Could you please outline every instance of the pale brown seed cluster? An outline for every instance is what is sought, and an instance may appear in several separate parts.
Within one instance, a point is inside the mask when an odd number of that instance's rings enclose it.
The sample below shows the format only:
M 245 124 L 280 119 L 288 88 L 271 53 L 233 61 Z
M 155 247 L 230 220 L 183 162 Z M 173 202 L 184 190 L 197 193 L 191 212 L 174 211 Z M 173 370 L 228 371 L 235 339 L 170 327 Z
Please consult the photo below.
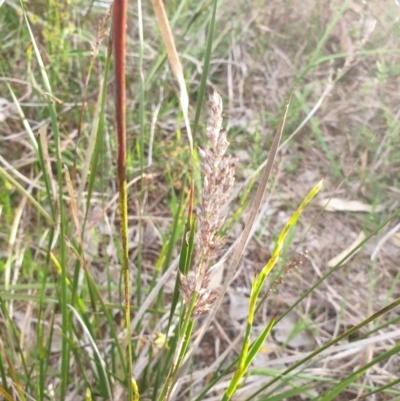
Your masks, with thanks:
M 353 44 L 349 55 L 346 59 L 344 64 L 342 68 L 342 72 L 346 71 L 354 65 L 357 60 L 357 56 L 362 47 L 367 43 L 371 35 L 375 29 L 376 24 L 377 20 L 373 18 L 367 18 L 364 25 L 364 31 L 361 39 L 357 41 Z
M 210 310 L 218 294 L 214 291 L 210 291 L 206 289 L 209 279 L 208 270 L 211 262 L 216 255 L 216 251 L 223 245 L 223 239 L 216 236 L 223 223 L 225 216 L 221 216 L 220 211 L 228 199 L 234 183 L 234 175 L 237 162 L 237 158 L 225 154 L 229 145 L 225 132 L 221 131 L 223 106 L 221 97 L 216 91 L 209 96 L 209 118 L 207 128 L 207 137 L 210 143 L 210 147 L 199 148 L 199 154 L 202 160 L 201 166 L 204 177 L 201 200 L 196 209 L 198 225 L 198 232 L 196 238 L 193 265 L 194 277 L 190 278 L 181 277 L 181 292 L 186 304 L 189 305 L 195 291 L 198 296 L 193 315 L 199 315 Z
M 209 311 L 213 305 L 215 300 L 218 296 L 218 292 L 214 290 L 209 290 L 205 288 L 208 282 L 208 278 L 203 279 L 201 282 L 201 287 L 198 291 L 198 280 L 193 276 L 186 277 L 180 273 L 180 278 L 181 282 L 180 291 L 183 298 L 188 307 L 192 299 L 194 293 L 197 292 L 198 296 L 196 302 L 192 315 L 192 317 L 196 317 Z
M 301 268 L 303 265 L 308 256 L 308 253 L 306 249 L 305 251 L 300 253 L 292 260 L 287 263 L 283 269 L 282 273 L 279 278 L 275 281 L 271 289 L 272 292 L 275 292 L 277 289 L 283 282 L 286 276 L 291 273 L 295 270 Z

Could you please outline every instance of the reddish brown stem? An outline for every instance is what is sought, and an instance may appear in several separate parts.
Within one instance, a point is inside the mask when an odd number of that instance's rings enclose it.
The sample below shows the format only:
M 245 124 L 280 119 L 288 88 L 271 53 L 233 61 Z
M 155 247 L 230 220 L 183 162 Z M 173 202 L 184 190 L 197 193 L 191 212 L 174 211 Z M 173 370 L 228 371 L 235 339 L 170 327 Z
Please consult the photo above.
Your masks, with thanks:
M 126 40 L 127 12 L 127 0 L 115 0 L 113 7 L 113 25 L 115 68 L 115 119 L 117 134 L 117 153 L 118 175 L 119 203 L 120 217 L 121 215 L 120 225 L 122 248 L 122 269 L 124 285 L 125 319 L 128 347 L 127 365 L 128 365 L 127 373 L 128 399 L 132 400 L 133 389 L 132 388 L 132 352 L 130 314 L 130 292 L 128 256 L 128 246 L 127 235 L 128 227 L 127 204 L 126 163 L 126 117 L 125 113 L 126 109 L 125 72 Z
M 117 131 L 118 147 L 118 176 L 120 182 L 125 181 L 126 177 L 126 132 L 125 101 L 126 92 L 125 89 L 125 68 L 126 36 L 127 14 L 127 0 L 115 0 L 113 7 L 113 25 L 115 60 L 115 118 Z

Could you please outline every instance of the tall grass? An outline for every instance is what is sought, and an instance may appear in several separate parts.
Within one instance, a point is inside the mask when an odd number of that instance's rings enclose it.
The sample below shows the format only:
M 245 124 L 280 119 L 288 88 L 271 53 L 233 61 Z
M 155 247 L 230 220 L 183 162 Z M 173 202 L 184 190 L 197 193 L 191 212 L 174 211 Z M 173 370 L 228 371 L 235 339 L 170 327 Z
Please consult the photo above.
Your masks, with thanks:
M 279 152 L 291 145 L 310 123 L 315 148 L 322 153 L 331 173 L 325 181 L 340 178 L 338 189 L 346 183 L 365 151 L 345 174 L 325 134 L 318 113 L 361 58 L 381 53 L 382 49 L 366 50 L 375 24 L 361 33 L 347 53 L 325 54 L 330 39 L 350 7 L 350 1 L 342 1 L 318 35 L 307 61 L 298 68 L 271 120 L 275 132 L 266 148 L 255 145 L 266 157 L 259 167 L 241 177 L 243 165 L 233 129 L 224 131 L 225 124 L 232 125 L 233 107 L 224 100 L 221 73 L 233 66 L 221 67 L 213 54 L 226 46 L 225 35 L 236 27 L 235 19 L 221 26 L 225 12 L 231 12 L 229 5 L 219 1 L 139 2 L 131 9 L 126 0 L 115 0 L 112 10 L 97 12 L 95 2 L 87 8 L 85 2 L 29 4 L 5 1 L 0 19 L 25 46 L 26 68 L 13 69 L 10 61 L 2 59 L 0 70 L 13 106 L 8 130 L 23 129 L 28 137 L 13 148 L 4 141 L 0 170 L 2 187 L 0 212 L 5 252 L 1 254 L 0 320 L 0 394 L 5 400 L 138 399 L 166 400 L 179 399 L 263 400 L 306 399 L 331 400 L 353 395 L 357 398 L 399 396 L 398 380 L 388 374 L 382 381 L 360 381 L 373 369 L 398 358 L 399 344 L 393 342 L 352 365 L 351 371 L 341 371 L 340 380 L 313 375 L 309 368 L 322 363 L 329 352 L 334 353 L 347 340 L 363 344 L 396 340 L 400 335 L 390 328 L 399 321 L 392 313 L 400 304 L 394 285 L 384 304 L 371 302 L 368 314 L 337 330 L 330 340 L 319 340 L 307 351 L 296 349 L 291 365 L 273 370 L 255 363 L 273 343 L 273 331 L 293 310 L 298 310 L 316 292 L 331 288 L 330 280 L 360 249 L 364 250 L 400 213 L 397 205 L 381 220 L 364 222 L 365 238 L 331 268 L 312 279 L 301 266 L 297 275 L 293 271 L 307 260 L 305 253 L 291 254 L 299 220 L 308 219 L 304 236 L 322 221 L 312 201 L 323 188 L 319 174 L 300 194 L 288 187 L 284 189 L 296 200 L 285 206 L 289 214 L 279 227 L 278 211 L 265 213 L 266 205 L 280 192 L 275 189 L 282 174 Z M 229 339 L 219 319 L 226 311 L 224 301 L 234 279 L 249 285 L 247 316 L 237 339 Z M 262 255 L 261 267 L 249 273 L 240 269 L 254 238 L 260 242 L 260 222 L 266 213 L 274 221 L 271 256 Z M 11 78 L 20 78 L 30 88 L 32 98 L 42 106 L 30 111 L 21 99 L 20 88 Z M 342 58 L 343 64 L 331 69 L 319 88 L 310 77 L 319 73 L 320 64 Z M 212 326 L 224 333 L 224 349 L 210 358 L 210 334 Z M 305 280 L 307 288 L 289 295 L 285 285 L 292 280 Z M 195 49 L 197 56 L 194 69 L 188 63 L 187 49 Z M 0 52 L 18 58 L 5 38 Z M 275 293 L 290 299 L 290 304 L 274 305 Z M 392 136 L 396 122 L 387 110 L 388 129 Z M 320 92 L 309 106 L 310 87 Z M 396 143 L 389 135 L 376 150 L 379 155 L 386 142 Z M 333 196 L 332 184 L 328 184 L 328 197 Z M 203 116 L 207 97 L 208 120 Z M 221 341 L 211 336 L 212 346 Z M 18 138 L 7 132 L 8 141 Z M 269 317 L 262 316 L 268 304 Z

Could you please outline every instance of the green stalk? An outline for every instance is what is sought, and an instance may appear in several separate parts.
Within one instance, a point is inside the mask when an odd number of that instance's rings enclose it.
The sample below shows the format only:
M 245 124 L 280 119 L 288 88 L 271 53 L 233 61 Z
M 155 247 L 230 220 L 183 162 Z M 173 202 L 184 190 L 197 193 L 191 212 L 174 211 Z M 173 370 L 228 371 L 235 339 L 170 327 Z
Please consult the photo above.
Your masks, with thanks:
M 186 311 L 185 316 L 183 323 L 182 329 L 179 333 L 183 333 L 178 340 L 177 345 L 175 352 L 176 357 L 172 364 L 168 375 L 166 379 L 162 390 L 158 398 L 158 401 L 168 401 L 176 375 L 180 367 L 186 352 L 189 343 L 191 338 L 191 334 L 194 326 L 194 321 L 192 317 L 192 313 L 194 309 L 198 297 L 198 293 L 194 293 L 189 306 Z
M 331 347 L 342 340 L 349 337 L 352 334 L 356 332 L 370 323 L 379 317 L 400 306 L 400 297 L 393 302 L 389 305 L 370 316 L 366 319 L 351 328 L 313 352 L 308 355 L 277 376 L 255 392 L 251 396 L 246 399 L 246 401 L 250 401 L 264 390 L 280 380 L 292 371 L 306 363 L 308 361 L 322 353 L 325 350 Z
M 400 352 L 400 343 L 397 343 L 394 347 L 373 359 L 368 363 L 364 365 L 346 378 L 342 380 L 331 390 L 321 398 L 318 400 L 323 401 L 330 401 L 334 399 L 344 390 L 353 382 L 359 378 L 371 367 L 380 362 L 390 358 Z
M 215 30 L 216 22 L 216 13 L 218 5 L 218 0 L 214 0 L 212 14 L 209 26 L 207 41 L 207 44 L 203 66 L 203 70 L 201 78 L 196 108 L 196 112 L 193 127 L 193 131 L 192 135 L 195 137 L 199 121 L 202 108 L 203 102 L 210 65 L 212 49 Z
M 249 306 L 248 319 L 241 353 L 239 357 L 238 366 L 224 395 L 221 401 L 227 401 L 232 397 L 251 362 L 257 354 L 263 343 L 269 334 L 276 320 L 275 316 L 263 331 L 260 336 L 263 341 L 256 341 L 250 348 L 251 339 L 250 337 L 256 309 L 257 301 L 261 290 L 269 274 L 277 262 L 281 253 L 288 231 L 297 221 L 304 209 L 319 191 L 322 186 L 322 179 L 308 194 L 297 209 L 283 229 L 278 239 L 273 253 L 268 262 L 262 270 L 259 276 L 253 280 Z

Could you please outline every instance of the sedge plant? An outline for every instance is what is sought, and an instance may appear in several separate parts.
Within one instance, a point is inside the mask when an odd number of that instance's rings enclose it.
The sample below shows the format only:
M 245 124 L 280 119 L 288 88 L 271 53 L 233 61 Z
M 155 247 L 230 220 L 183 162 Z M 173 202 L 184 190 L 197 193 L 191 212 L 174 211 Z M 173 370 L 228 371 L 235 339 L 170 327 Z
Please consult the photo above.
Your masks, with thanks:
M 332 400 L 348 391 L 360 393 L 360 400 L 378 393 L 400 396 L 395 377 L 377 387 L 361 382 L 370 369 L 398 356 L 398 342 L 367 359 L 340 380 L 316 377 L 306 370 L 340 347 L 353 346 L 342 342 L 359 333 L 354 346 L 396 339 L 396 331 L 389 331 L 398 321 L 398 317 L 383 318 L 400 306 L 399 298 L 387 303 L 291 364 L 285 370 L 252 367 L 275 325 L 318 288 L 365 244 L 380 233 L 400 213 L 398 209 L 370 229 L 363 241 L 317 280 L 282 313 L 276 312 L 255 336 L 258 312 L 283 280 L 278 273 L 268 289 L 268 280 L 285 261 L 284 250 L 291 245 L 289 232 L 323 184 L 319 181 L 307 194 L 279 234 L 271 256 L 253 276 L 244 333 L 234 341 L 239 345 L 237 355 L 229 347 L 210 369 L 193 373 L 197 360 L 196 352 L 216 317 L 255 228 L 278 153 L 309 121 L 337 177 L 342 170 L 334 165 L 335 157 L 318 127 L 317 112 L 360 57 L 379 54 L 378 50 L 362 50 L 372 32 L 367 31 L 348 54 L 323 55 L 323 50 L 351 2 L 343 1 L 313 48 L 307 63 L 297 73 L 299 81 L 327 61 L 341 59 L 344 63 L 333 79 L 332 73 L 313 108 L 305 103 L 313 88 L 298 85 L 285 104 L 267 158 L 258 171 L 264 171 L 258 180 L 257 171 L 244 183 L 237 211 L 225 212 L 232 203 L 236 171 L 242 161 L 228 153 L 228 133 L 223 130 L 223 98 L 213 89 L 209 91 L 206 143 L 201 140 L 202 110 L 211 76 L 219 70 L 212 56 L 230 29 L 218 29 L 219 8 L 226 5 L 216 0 L 182 1 L 178 4 L 152 0 L 156 24 L 147 27 L 146 5 L 139 1 L 128 17 L 128 1 L 117 0 L 98 23 L 97 37 L 78 24 L 72 29 L 70 23 L 83 15 L 90 21 L 92 9 L 48 1 L 43 12 L 39 5 L 5 0 L 0 8 L 20 16 L 18 30 L 25 45 L 28 84 L 43 102 L 43 125 L 35 127 L 19 97 L 4 60 L 0 67 L 17 118 L 26 133 L 31 152 L 26 162 L 14 167 L 11 161 L 1 157 L 0 175 L 2 184 L 0 215 L 8 232 L 5 262 L 0 266 L 4 275 L 0 295 L 1 330 L 0 349 L 0 395 L 7 400 L 49 399 L 170 400 L 178 398 L 204 401 L 214 392 L 218 399 L 281 400 L 318 393 L 315 399 Z M 171 214 L 169 229 L 156 232 L 162 245 L 149 270 L 145 263 L 146 201 L 154 176 L 166 183 Z M 166 160 L 158 161 L 161 145 L 152 139 L 148 145 L 146 134 L 158 135 L 158 119 L 172 112 L 182 127 L 176 130 L 173 147 L 182 150 L 183 158 L 181 194 L 175 191 L 175 173 Z M 190 75 L 180 57 L 206 30 L 204 50 L 197 65 L 200 72 L 196 107 L 192 114 L 192 97 L 187 87 Z M 292 94 L 298 110 L 306 112 L 297 128 L 281 143 Z M 89 241 L 100 220 L 109 239 L 103 261 L 99 262 L 96 246 Z M 63 71 L 82 80 L 80 105 L 64 105 L 61 99 L 70 95 L 75 81 L 64 80 Z M 232 246 L 230 255 L 220 256 L 235 226 L 245 216 L 246 223 Z M 131 100 L 138 105 L 138 113 L 132 113 L 134 146 L 130 146 L 127 125 L 131 116 L 127 111 Z M 210 288 L 211 271 L 222 268 L 223 261 L 226 268 L 222 285 Z M 132 79 L 125 59 L 138 53 L 138 79 Z M 149 68 L 147 36 L 153 35 L 160 43 Z M 138 245 L 134 253 L 131 248 L 130 219 L 137 219 Z M 151 95 L 157 92 L 165 95 L 149 119 Z M 268 378 L 245 393 L 247 377 Z M 65 119 L 77 122 L 77 136 L 70 140 Z M 145 165 L 146 151 L 149 159 L 162 165 L 163 175 Z M 69 34 L 89 47 L 82 50 L 65 39 Z M 26 227 L 37 230 L 37 237 L 20 240 Z M 137 21 L 137 42 L 131 42 L 132 20 Z M 97 266 L 104 267 L 105 281 L 98 280 Z M 138 213 L 133 213 L 128 191 L 138 206 Z M 18 312 L 26 307 L 26 314 L 21 324 Z M 255 195 L 248 213 L 246 207 L 255 188 Z M 34 345 L 28 343 L 30 330 L 34 332 Z M 132 99 L 127 99 L 127 87 L 133 87 Z M 114 118 L 108 118 L 109 107 L 114 107 Z M 95 203 L 101 210 L 92 217 Z M 23 226 L 24 216 L 29 216 L 30 223 Z M 65 118 L 68 107 L 76 111 Z M 173 83 L 167 81 L 171 70 Z M 308 381 L 302 389 L 298 383 Z M 119 235 L 113 230 L 119 224 Z

